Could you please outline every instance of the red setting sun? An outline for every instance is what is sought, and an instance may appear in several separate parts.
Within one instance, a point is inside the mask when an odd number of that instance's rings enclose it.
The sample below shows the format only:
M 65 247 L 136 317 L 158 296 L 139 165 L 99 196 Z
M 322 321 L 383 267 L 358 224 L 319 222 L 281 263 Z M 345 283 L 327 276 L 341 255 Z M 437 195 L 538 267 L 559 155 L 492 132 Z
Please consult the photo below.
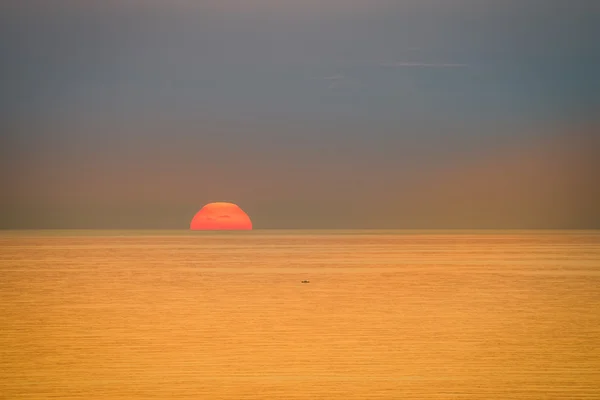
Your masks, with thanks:
M 207 204 L 195 215 L 190 224 L 190 230 L 252 230 L 252 223 L 248 215 L 236 204 L 224 202 L 216 202 Z

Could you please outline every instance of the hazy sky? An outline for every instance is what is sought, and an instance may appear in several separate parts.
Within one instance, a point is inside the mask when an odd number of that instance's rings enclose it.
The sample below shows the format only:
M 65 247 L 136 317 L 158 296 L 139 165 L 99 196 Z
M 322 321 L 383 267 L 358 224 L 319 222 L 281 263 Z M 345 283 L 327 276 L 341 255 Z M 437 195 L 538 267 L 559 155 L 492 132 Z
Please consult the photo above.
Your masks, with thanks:
M 255 228 L 600 228 L 600 2 L 593 0 L 304 0 L 143 0 L 88 2 L 72 0 L 4 0 L 0 6 L 0 228 L 187 228 L 193 215 L 208 201 L 237 202 L 252 218 Z

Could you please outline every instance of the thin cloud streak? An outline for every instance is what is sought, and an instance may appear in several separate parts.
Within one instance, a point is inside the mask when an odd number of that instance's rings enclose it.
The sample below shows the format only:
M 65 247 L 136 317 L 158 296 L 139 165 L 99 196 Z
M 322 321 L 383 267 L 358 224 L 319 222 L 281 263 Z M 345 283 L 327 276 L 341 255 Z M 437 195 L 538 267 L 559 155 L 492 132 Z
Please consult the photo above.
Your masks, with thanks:
M 328 80 L 336 80 L 345 79 L 345 76 L 342 74 L 335 74 L 337 75 L 329 76 L 321 78 L 319 79 Z
M 431 63 L 409 62 L 395 62 L 393 63 L 387 63 L 381 64 L 382 67 L 403 68 L 465 68 L 469 66 L 468 64 L 454 63 Z
M 331 76 L 325 77 L 322 79 L 331 82 L 328 87 L 329 90 L 334 89 L 339 86 L 339 82 L 341 81 L 343 82 L 346 78 L 346 76 L 342 73 Z
M 336 74 L 319 78 L 311 78 L 313 79 L 325 81 L 330 82 L 327 88 L 328 90 L 339 88 L 354 88 L 362 86 L 359 81 L 350 77 L 346 76 L 343 72 Z

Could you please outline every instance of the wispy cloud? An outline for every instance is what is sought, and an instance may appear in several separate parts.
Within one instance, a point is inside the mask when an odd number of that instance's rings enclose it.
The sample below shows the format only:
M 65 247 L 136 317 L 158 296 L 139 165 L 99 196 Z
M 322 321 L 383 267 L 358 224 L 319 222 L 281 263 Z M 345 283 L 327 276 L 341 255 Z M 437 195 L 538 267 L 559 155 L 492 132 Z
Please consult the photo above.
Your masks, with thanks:
M 346 76 L 343 71 L 332 75 L 316 78 L 310 78 L 313 79 L 329 82 L 328 89 L 355 88 L 362 86 L 359 81 L 353 78 Z
M 384 63 L 379 65 L 383 67 L 400 68 L 463 68 L 468 67 L 468 64 L 456 63 L 433 63 L 411 62 L 394 62 L 390 63 Z
M 346 78 L 345 77 L 343 73 L 339 74 L 336 74 L 334 75 L 321 78 L 321 79 L 326 80 L 334 80 L 332 81 L 338 80 Z
M 341 74 L 337 74 L 330 76 L 322 78 L 322 79 L 330 82 L 328 89 L 333 89 L 340 86 L 340 84 L 346 80 L 347 79 L 343 73 L 339 73 Z

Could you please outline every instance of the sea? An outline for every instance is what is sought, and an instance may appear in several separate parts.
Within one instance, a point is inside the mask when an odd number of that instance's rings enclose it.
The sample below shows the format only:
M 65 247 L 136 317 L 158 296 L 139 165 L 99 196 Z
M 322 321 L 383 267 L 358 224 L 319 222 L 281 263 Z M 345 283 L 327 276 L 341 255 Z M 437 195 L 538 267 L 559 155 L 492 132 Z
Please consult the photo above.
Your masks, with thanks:
M 128 231 L 0 231 L 0 399 L 12 399 L 562 399 L 600 399 L 600 231 L 380 231 L 376 230 L 304 231 L 259 230 L 244 232 Z

